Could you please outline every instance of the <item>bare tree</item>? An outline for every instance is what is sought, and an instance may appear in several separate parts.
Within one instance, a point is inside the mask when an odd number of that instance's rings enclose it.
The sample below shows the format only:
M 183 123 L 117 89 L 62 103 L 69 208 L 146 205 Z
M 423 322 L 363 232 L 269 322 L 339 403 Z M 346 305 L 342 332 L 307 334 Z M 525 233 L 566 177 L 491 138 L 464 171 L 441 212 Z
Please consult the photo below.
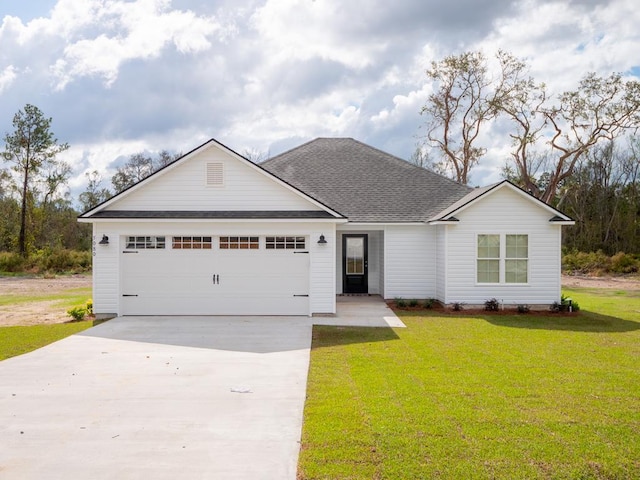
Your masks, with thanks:
M 499 61 L 500 68 L 495 78 L 490 74 L 487 60 L 482 52 L 466 52 L 459 55 L 449 56 L 438 62 L 433 62 L 431 67 L 426 73 L 436 86 L 421 111 L 421 115 L 426 115 L 427 141 L 442 154 L 441 168 L 449 172 L 454 179 L 464 184 L 468 182 L 470 172 L 487 150 L 478 144 L 481 130 L 499 114 L 501 104 L 509 100 L 519 85 L 525 65 L 500 51 L 497 56 L 499 60 L 503 54 L 512 61 Z
M 548 99 L 543 85 L 536 85 L 531 78 L 522 81 L 513 95 L 498 107 L 514 123 L 516 130 L 511 134 L 515 148 L 512 153 L 518 177 L 522 186 L 547 203 L 556 201 L 562 185 L 572 176 L 579 161 L 591 148 L 604 141 L 611 142 L 628 132 L 636 130 L 640 124 L 640 82 L 623 80 L 620 74 L 613 74 L 606 78 L 590 73 L 581 80 L 578 89 L 560 94 L 557 105 L 547 106 Z M 546 152 L 539 147 L 542 140 L 546 141 Z

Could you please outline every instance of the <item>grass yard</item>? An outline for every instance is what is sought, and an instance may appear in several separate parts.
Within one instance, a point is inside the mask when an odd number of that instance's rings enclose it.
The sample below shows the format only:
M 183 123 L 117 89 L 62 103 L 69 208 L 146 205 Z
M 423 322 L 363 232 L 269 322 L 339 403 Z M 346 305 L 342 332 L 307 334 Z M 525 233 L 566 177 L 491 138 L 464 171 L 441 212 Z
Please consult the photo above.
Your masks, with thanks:
M 55 324 L 26 326 L 16 326 L 0 327 L 0 360 L 26 353 L 44 346 L 91 327 L 97 323 L 93 319 L 79 322 Z
M 421 312 L 400 314 L 408 329 L 315 327 L 298 475 L 299 479 L 618 479 L 640 479 L 640 292 L 573 290 L 563 291 L 581 304 L 582 314 L 572 317 L 524 315 L 500 316 L 455 316 Z

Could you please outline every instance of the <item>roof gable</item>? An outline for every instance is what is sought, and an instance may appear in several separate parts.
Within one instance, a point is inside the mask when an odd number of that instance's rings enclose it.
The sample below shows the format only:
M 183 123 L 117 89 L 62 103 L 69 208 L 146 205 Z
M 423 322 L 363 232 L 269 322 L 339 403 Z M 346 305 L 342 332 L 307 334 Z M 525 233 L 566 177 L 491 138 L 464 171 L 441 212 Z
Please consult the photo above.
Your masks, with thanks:
M 531 202 L 538 207 L 548 212 L 551 216 L 549 221 L 553 223 L 562 224 L 573 224 L 574 222 L 571 218 L 554 208 L 507 180 L 504 180 L 495 184 L 480 188 L 475 189 L 445 209 L 435 215 L 430 219 L 430 223 L 450 222 L 459 220 L 454 215 L 458 215 L 478 202 L 494 194 L 502 189 L 508 189 L 514 192 L 523 198 Z
M 350 222 L 424 222 L 471 191 L 472 189 L 428 170 L 416 166 L 404 160 L 349 138 L 319 138 L 277 156 L 261 164 L 264 168 L 348 217 Z
M 295 187 L 288 184 L 262 168 L 216 141 L 210 140 L 204 144 L 146 178 L 84 214 L 79 218 L 101 218 L 105 216 L 105 211 L 112 212 L 118 211 L 137 212 L 142 215 L 146 212 L 191 212 L 214 211 L 218 212 L 239 211 L 259 212 L 264 211 L 316 211 L 329 213 L 333 217 L 342 217 L 339 213 L 334 211 Z

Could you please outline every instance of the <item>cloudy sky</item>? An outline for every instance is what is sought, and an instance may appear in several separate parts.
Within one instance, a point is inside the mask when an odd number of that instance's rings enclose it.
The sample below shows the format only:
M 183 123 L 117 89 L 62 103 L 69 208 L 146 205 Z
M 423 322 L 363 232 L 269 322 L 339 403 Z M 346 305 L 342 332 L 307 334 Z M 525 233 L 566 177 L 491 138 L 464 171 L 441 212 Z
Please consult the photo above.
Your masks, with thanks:
M 424 73 L 431 61 L 472 49 L 491 55 L 500 47 L 529 62 L 532 75 L 555 92 L 575 88 L 581 76 L 590 71 L 640 76 L 640 11 L 635 0 L 517 1 L 495 0 L 397 0 L 393 2 L 347 0 L 0 0 L 0 135 L 10 131 L 13 114 L 31 102 L 53 119 L 52 129 L 60 141 L 72 145 L 64 158 L 75 167 L 72 192 L 83 188 L 85 172 L 97 169 L 108 179 L 116 166 L 131 154 L 142 151 L 188 151 L 212 137 L 241 153 L 248 150 L 274 155 L 319 136 L 350 136 L 406 159 L 414 150 L 424 119 L 418 114 L 432 88 Z M 484 136 L 489 158 L 472 175 L 472 184 L 483 184 L 496 180 L 510 142 L 496 130 Z

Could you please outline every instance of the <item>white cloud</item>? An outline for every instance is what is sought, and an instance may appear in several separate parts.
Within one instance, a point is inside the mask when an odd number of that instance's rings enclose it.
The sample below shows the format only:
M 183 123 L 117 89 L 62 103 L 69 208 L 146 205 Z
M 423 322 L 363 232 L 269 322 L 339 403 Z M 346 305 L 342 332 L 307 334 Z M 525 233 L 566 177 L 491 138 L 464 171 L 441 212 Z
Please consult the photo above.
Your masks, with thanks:
M 17 72 L 14 66 L 10 65 L 0 72 L 0 94 L 13 83 L 17 77 Z
M 213 35 L 222 41 L 233 32 L 233 28 L 226 28 L 212 16 L 198 16 L 193 11 L 170 10 L 170 2 L 166 0 L 139 0 L 135 2 L 112 1 L 108 2 L 95 2 L 81 9 L 77 8 L 77 2 L 66 0 L 57 4 L 51 19 L 51 24 L 62 24 L 66 26 L 61 33 L 69 38 L 61 57 L 56 60 L 50 70 L 56 81 L 56 90 L 62 90 L 75 78 L 97 76 L 102 78 L 108 88 L 116 80 L 123 63 L 134 60 L 142 60 L 159 57 L 168 45 L 173 45 L 177 51 L 183 54 L 194 54 L 210 49 Z M 83 32 L 87 26 L 92 26 L 92 32 Z M 99 33 L 98 27 L 104 31 Z
M 386 43 L 369 37 L 358 39 L 354 34 L 354 20 L 362 15 L 362 6 L 356 3 L 333 1 L 290 0 L 267 0 L 264 6 L 257 10 L 252 18 L 252 23 L 264 46 L 270 50 L 273 60 L 277 63 L 287 59 L 295 59 L 306 60 L 316 57 L 341 63 L 351 68 L 365 68 L 373 63 L 377 54 L 386 48 Z

